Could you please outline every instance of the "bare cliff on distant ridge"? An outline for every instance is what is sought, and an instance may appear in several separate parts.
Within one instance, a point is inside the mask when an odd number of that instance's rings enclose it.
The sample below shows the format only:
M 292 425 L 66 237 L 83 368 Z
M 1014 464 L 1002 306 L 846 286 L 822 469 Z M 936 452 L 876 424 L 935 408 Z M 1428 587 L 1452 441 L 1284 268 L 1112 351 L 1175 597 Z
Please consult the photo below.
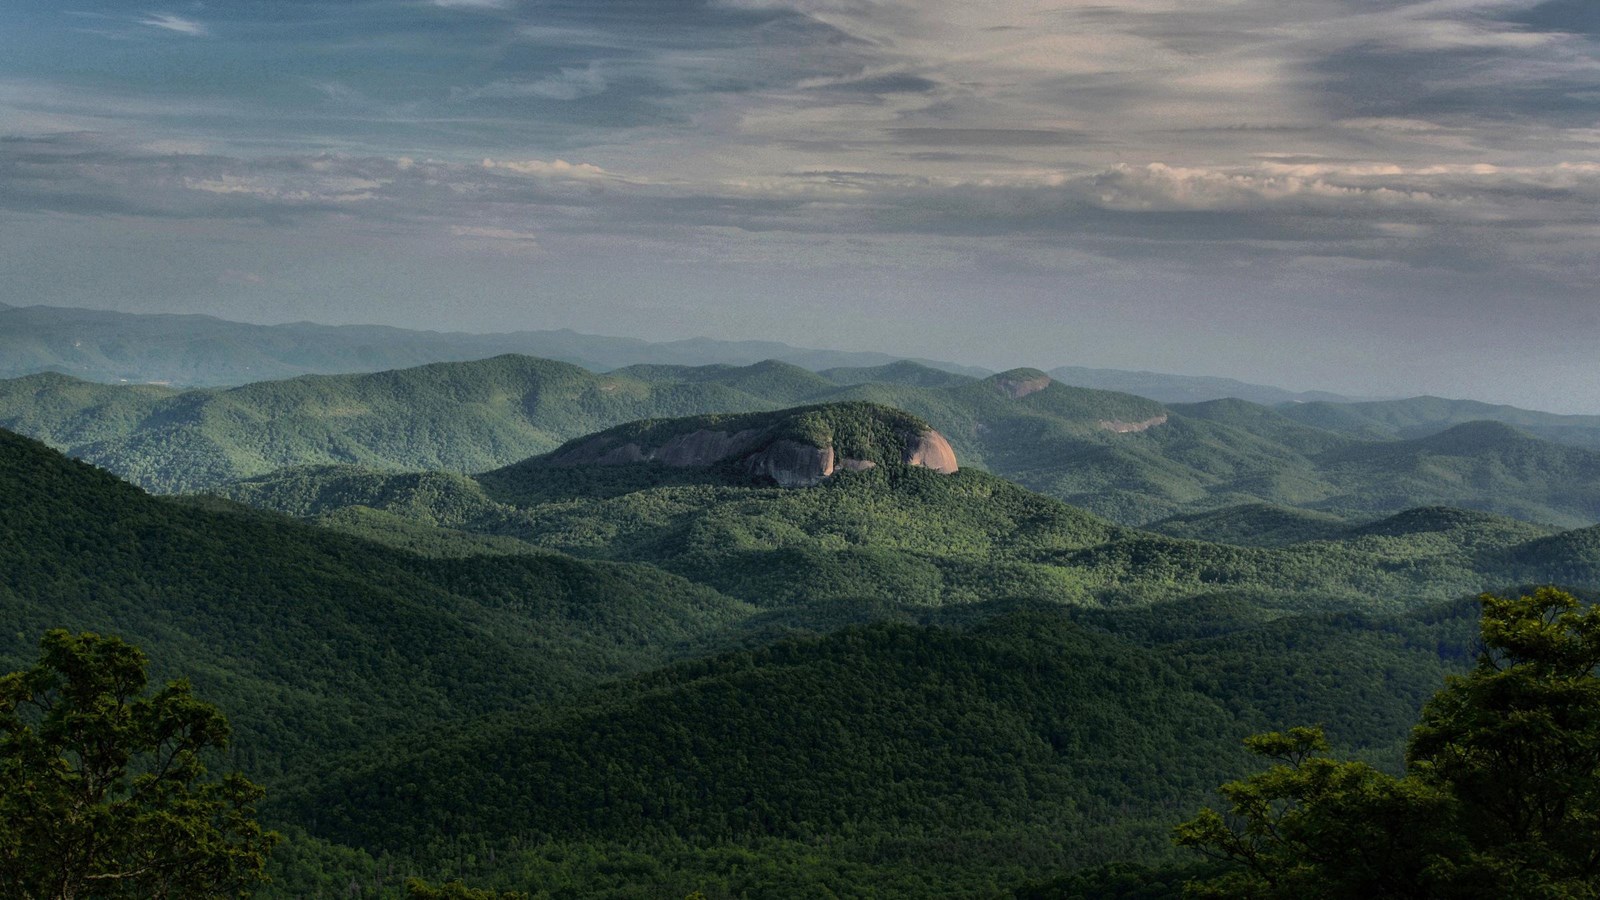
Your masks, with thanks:
M 673 467 L 725 467 L 787 487 L 815 486 L 840 471 L 864 471 L 884 465 L 914 466 L 950 475 L 959 469 L 954 451 L 944 437 L 920 419 L 896 409 L 869 403 L 840 403 L 761 413 L 704 416 L 635 422 L 572 441 L 544 457 L 543 462 L 551 466 L 657 464 Z

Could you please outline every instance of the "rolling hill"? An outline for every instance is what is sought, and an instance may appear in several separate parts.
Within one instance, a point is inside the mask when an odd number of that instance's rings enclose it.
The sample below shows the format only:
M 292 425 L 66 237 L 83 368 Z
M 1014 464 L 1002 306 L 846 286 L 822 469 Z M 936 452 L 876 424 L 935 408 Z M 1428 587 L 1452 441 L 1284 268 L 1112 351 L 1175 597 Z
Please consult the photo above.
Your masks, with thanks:
M 1270 607 L 1285 603 L 1397 609 L 1516 584 L 1515 569 L 1496 552 L 1553 535 L 1555 529 L 1477 511 L 1413 511 L 1363 526 L 1302 512 L 1288 516 L 1316 521 L 1319 530 L 1301 540 L 1269 540 L 1285 515 L 1258 506 L 1235 512 L 1237 546 L 1133 531 L 982 472 L 963 468 L 950 475 L 900 463 L 901 449 L 868 470 L 840 470 L 809 488 L 786 488 L 742 465 L 652 462 L 614 453 L 618 442 L 705 434 L 707 418 L 689 418 L 628 425 L 506 468 L 473 477 L 379 473 L 349 468 L 294 469 L 237 483 L 221 491 L 231 499 L 317 521 L 380 540 L 394 518 L 478 536 L 519 539 L 533 547 L 599 560 L 649 563 L 770 611 L 796 606 L 911 605 L 933 607 L 1011 597 L 1070 603 L 1141 603 L 1215 590 L 1245 593 Z M 813 417 L 856 420 L 878 418 L 885 427 L 854 424 L 862 434 L 924 427 L 893 409 L 847 404 L 714 418 L 723 432 L 793 431 Z
M 510 353 L 539 356 L 602 371 L 635 364 L 687 365 L 748 364 L 774 358 L 813 368 L 884 365 L 896 358 L 887 354 L 804 349 L 770 341 L 720 341 L 703 338 L 657 342 L 583 334 L 567 330 L 482 334 L 418 331 L 371 325 L 328 326 L 305 322 L 276 325 L 245 324 L 201 315 L 135 314 L 78 308 L 0 306 L 0 378 L 52 371 L 96 382 L 164 383 L 185 386 L 226 386 L 312 374 L 347 374 L 489 358 Z M 956 371 L 983 372 L 947 363 L 933 363 Z
M 11 625 L 0 638 L 0 661 L 17 666 L 46 627 L 109 630 L 144 646 L 161 674 L 184 673 L 235 722 L 234 762 L 269 785 L 268 822 L 289 832 L 266 897 L 346 892 L 352 880 L 393 897 L 405 872 L 584 898 L 699 889 L 711 896 L 995 896 L 1108 860 L 1173 861 L 1166 833 L 1221 781 L 1250 770 L 1238 738 L 1260 729 L 1322 721 L 1341 746 L 1391 768 L 1419 704 L 1475 647 L 1473 605 L 1455 598 L 1555 561 L 1600 558 L 1588 530 L 1564 533 L 1482 513 L 1427 508 L 1278 549 L 1201 543 L 1128 530 L 975 469 L 946 474 L 904 462 L 904 444 L 862 444 L 881 464 L 834 474 L 815 487 L 784 488 L 728 465 L 602 464 L 539 458 L 481 476 L 304 468 L 250 482 L 257 495 L 416 552 L 207 498 L 159 499 L 27 439 L 0 432 L 0 609 Z M 725 419 L 820 443 L 906 433 L 906 413 L 847 404 L 837 409 Z M 620 431 L 642 441 L 687 432 L 670 420 Z
M 0 636 L 0 663 L 9 669 L 31 658 L 39 635 L 55 627 L 116 633 L 146 648 L 166 672 L 182 672 L 225 708 L 240 736 L 242 760 L 258 773 L 301 766 L 313 755 L 415 726 L 523 703 L 616 674 L 647 668 L 751 613 L 748 606 L 654 568 L 581 561 L 551 553 L 455 559 L 423 558 L 260 512 L 211 509 L 159 499 L 27 439 L 0 431 L 0 612 L 8 626 Z
M 1132 395 L 1064 386 L 1039 370 L 1017 369 L 976 380 L 902 363 L 826 376 L 774 360 L 750 366 L 638 366 L 604 376 L 552 361 L 510 356 L 366 375 L 307 377 L 230 389 L 178 392 L 158 387 L 94 385 L 55 374 L 0 381 L 0 426 L 17 429 L 156 491 L 200 490 L 290 466 L 350 463 L 372 469 L 483 472 L 550 450 L 565 441 L 637 419 L 778 409 L 803 404 L 865 402 L 894 407 L 923 419 L 945 438 L 962 461 L 1124 524 L 1144 525 L 1175 517 L 1257 503 L 1316 511 L 1354 520 L 1384 516 L 1418 505 L 1458 505 L 1571 528 L 1600 522 L 1600 451 L 1550 442 L 1503 426 L 1464 424 L 1412 438 L 1363 437 L 1300 422 L 1284 411 L 1233 399 L 1167 406 Z
M 1592 449 L 1600 449 L 1600 416 L 1562 415 L 1472 401 L 1424 396 L 1397 400 L 1362 402 L 1342 402 L 1319 401 L 1280 404 L 1277 409 L 1287 417 L 1322 428 L 1370 438 L 1411 438 L 1424 437 L 1455 426 L 1478 421 L 1498 422 L 1553 442 Z

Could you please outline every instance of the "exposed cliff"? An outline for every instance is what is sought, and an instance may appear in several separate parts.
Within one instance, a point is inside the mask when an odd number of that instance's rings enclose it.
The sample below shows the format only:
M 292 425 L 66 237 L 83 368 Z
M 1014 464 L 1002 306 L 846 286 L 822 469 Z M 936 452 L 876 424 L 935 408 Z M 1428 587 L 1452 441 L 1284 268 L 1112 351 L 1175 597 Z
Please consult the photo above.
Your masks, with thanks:
M 1013 399 L 1019 399 L 1042 390 L 1050 386 L 1052 379 L 1045 373 L 1039 370 L 1030 368 L 1017 368 L 990 377 L 990 382 L 1005 395 Z
M 889 407 L 866 403 L 841 403 L 764 413 L 717 415 L 635 422 L 572 441 L 543 458 L 542 463 L 555 466 L 610 465 L 651 462 L 673 467 L 725 467 L 788 487 L 813 486 L 841 470 L 861 471 L 884 465 L 918 466 L 947 474 L 959 470 L 955 453 L 946 439 L 920 419 Z

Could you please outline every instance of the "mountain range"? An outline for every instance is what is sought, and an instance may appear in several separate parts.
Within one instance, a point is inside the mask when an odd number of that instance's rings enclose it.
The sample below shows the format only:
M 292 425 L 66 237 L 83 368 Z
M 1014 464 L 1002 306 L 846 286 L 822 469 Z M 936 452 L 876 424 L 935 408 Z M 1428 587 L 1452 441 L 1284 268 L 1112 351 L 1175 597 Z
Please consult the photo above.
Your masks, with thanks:
M 1204 862 L 1177 854 L 1170 829 L 1255 765 L 1240 740 L 1254 732 L 1320 722 L 1340 752 L 1396 772 L 1420 704 L 1478 651 L 1475 595 L 1556 582 L 1591 599 L 1600 593 L 1600 436 L 1596 420 L 1433 398 L 1369 402 L 1269 395 L 1188 402 L 1071 385 L 1037 368 L 973 374 L 883 357 L 689 365 L 657 359 L 593 371 L 570 362 L 505 354 L 371 373 L 310 375 L 224 387 L 105 384 L 51 371 L 0 380 L 0 672 L 27 664 L 40 633 L 55 627 L 116 633 L 146 649 L 160 678 L 184 675 L 234 723 L 228 761 L 268 787 L 262 817 L 286 836 L 261 897 L 400 896 L 408 874 L 549 896 L 1173 898 Z
M 105 383 L 152 383 L 185 386 L 227 386 L 313 374 L 344 374 L 412 367 L 429 363 L 472 360 L 512 353 L 556 359 L 599 371 L 635 364 L 698 365 L 716 363 L 748 364 L 772 358 L 811 368 L 882 365 L 897 358 L 883 353 L 812 350 L 769 341 L 723 341 L 701 338 L 661 342 L 583 334 L 568 330 L 527 331 L 495 334 L 409 330 L 377 325 L 332 326 L 303 322 L 275 325 L 246 324 L 202 315 L 136 314 L 77 308 L 0 305 L 0 378 L 52 371 Z M 988 371 L 932 361 L 932 366 L 982 375 Z
M 566 329 L 493 334 L 423 331 L 368 325 L 328 326 L 305 322 L 276 325 L 245 324 L 201 315 L 135 314 L 89 309 L 0 304 L 0 378 L 52 371 L 104 383 L 154 383 L 183 386 L 227 386 L 313 374 L 347 374 L 417 366 L 435 362 L 465 361 L 512 353 L 569 362 L 597 372 L 633 365 L 746 365 L 772 359 L 815 370 L 837 367 L 881 367 L 898 359 L 883 353 L 807 349 L 769 341 L 728 341 L 703 338 L 661 342 L 583 334 Z M 1050 373 L 1064 384 L 1144 395 L 1163 402 L 1189 402 L 1236 397 L 1262 403 L 1321 400 L 1341 402 L 1352 398 L 1321 391 L 1297 392 L 1230 379 L 1065 366 Z M 982 378 L 992 371 L 953 363 L 918 359 L 924 366 Z
M 636 419 L 780 409 L 801 404 L 867 402 L 902 409 L 925 420 L 947 440 L 964 466 L 981 468 L 1124 524 L 1147 525 L 1178 516 L 1262 503 L 1360 520 L 1423 505 L 1463 506 L 1566 527 L 1600 522 L 1600 455 L 1586 419 L 1417 399 L 1386 404 L 1292 404 L 1272 408 L 1235 399 L 1171 405 L 1128 394 L 1064 386 L 1039 370 L 1017 369 L 979 379 L 903 361 L 876 367 L 840 367 L 816 372 L 774 360 L 743 366 L 632 366 L 600 375 L 567 363 L 516 356 L 360 375 L 310 376 L 238 387 L 186 390 L 144 385 L 102 385 L 51 373 L 0 381 L 0 426 L 25 433 L 155 491 L 215 490 L 230 482 L 301 465 L 355 465 L 374 470 L 484 472 L 554 448 L 567 440 Z M 1475 411 L 1532 425 L 1464 419 Z
M 312 517 L 320 526 L 216 498 L 157 498 L 33 441 L 0 432 L 0 608 L 12 626 L 0 635 L 0 663 L 20 665 L 35 635 L 57 625 L 115 632 L 146 647 L 162 674 L 184 673 L 236 723 L 235 762 L 270 788 L 264 815 L 287 834 L 267 897 L 346 891 L 352 880 L 381 895 L 409 872 L 586 898 L 697 889 L 710 895 L 1001 896 L 1115 859 L 1175 865 L 1166 831 L 1223 780 L 1249 770 L 1238 739 L 1259 729 L 1322 721 L 1341 746 L 1391 768 L 1421 700 L 1474 652 L 1473 592 L 1512 589 L 1560 564 L 1574 587 L 1600 587 L 1600 539 L 1477 512 L 1424 508 L 1279 547 L 1209 544 L 1127 529 L 972 468 L 946 472 L 908 462 L 909 438 L 928 426 L 895 410 L 848 404 L 719 419 L 728 434 L 754 430 L 877 465 L 840 469 L 812 487 L 784 487 L 741 455 L 633 462 L 571 458 L 594 437 L 481 476 L 297 470 L 236 486 L 250 501 Z M 648 447 L 707 427 L 701 420 L 642 423 L 615 433 Z

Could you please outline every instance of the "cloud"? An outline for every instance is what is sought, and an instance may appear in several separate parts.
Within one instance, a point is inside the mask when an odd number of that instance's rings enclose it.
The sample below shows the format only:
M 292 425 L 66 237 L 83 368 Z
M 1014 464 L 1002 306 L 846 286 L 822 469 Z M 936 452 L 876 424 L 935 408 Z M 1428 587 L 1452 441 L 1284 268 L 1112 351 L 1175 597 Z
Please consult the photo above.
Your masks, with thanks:
M 1094 137 L 1078 131 L 1047 129 L 993 128 L 946 128 L 921 127 L 917 128 L 892 128 L 887 130 L 892 139 L 902 143 L 942 147 L 1054 147 L 1075 145 L 1093 141 Z
M 458 99 L 466 99 L 534 97 L 562 101 L 571 101 L 602 94 L 609 84 L 597 65 L 592 64 L 585 67 L 563 67 L 558 74 L 528 81 L 501 80 L 470 89 L 457 89 L 453 94 Z
M 449 232 L 456 237 L 479 238 L 494 241 L 512 242 L 522 244 L 537 244 L 538 237 L 535 233 L 502 227 L 461 225 L 450 225 Z
M 150 12 L 137 21 L 142 25 L 186 35 L 199 37 L 208 36 L 210 32 L 206 26 L 198 21 L 169 13 Z
M 506 160 L 498 161 L 487 158 L 482 161 L 482 168 L 486 169 L 545 178 L 561 178 L 583 180 L 609 178 L 614 177 L 599 166 L 585 163 L 573 163 L 560 159 L 548 161 L 538 160 Z
M 96 135 L 0 141 L 0 181 L 9 185 L 0 209 L 85 215 L 226 222 L 248 220 L 298 231 L 316 223 L 381 236 L 447 234 L 462 239 L 550 246 L 572 241 L 611 240 L 622 246 L 687 249 L 714 242 L 720 254 L 761 255 L 789 245 L 796 259 L 845 253 L 840 241 L 892 242 L 901 256 L 921 242 L 958 238 L 973 256 L 1008 257 L 1029 268 L 1086 265 L 1085 260 L 1128 259 L 1211 272 L 1246 263 L 1290 266 L 1301 257 L 1362 262 L 1318 267 L 1318 272 L 1387 272 L 1409 268 L 1466 273 L 1497 267 L 1497 279 L 1581 288 L 1600 276 L 1593 211 L 1600 203 L 1600 160 L 1518 165 L 1271 159 L 1224 167 L 1152 163 L 938 176 L 852 170 L 791 171 L 760 177 L 724 174 L 698 179 L 657 180 L 563 159 L 486 159 L 474 163 L 395 157 L 321 155 L 250 158 L 151 150 Z

